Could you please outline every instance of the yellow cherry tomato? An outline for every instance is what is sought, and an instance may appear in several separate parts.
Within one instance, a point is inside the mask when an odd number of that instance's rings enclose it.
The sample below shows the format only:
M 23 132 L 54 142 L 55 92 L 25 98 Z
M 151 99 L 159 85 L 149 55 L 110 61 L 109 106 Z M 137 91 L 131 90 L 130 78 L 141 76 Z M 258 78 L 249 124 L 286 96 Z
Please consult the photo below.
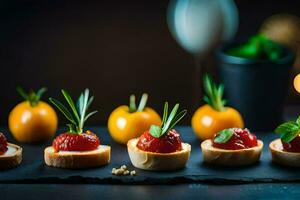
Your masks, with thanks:
M 148 131 L 151 125 L 161 125 L 161 119 L 157 112 L 151 108 L 147 107 L 139 110 L 131 111 L 129 106 L 124 105 L 115 109 L 110 115 L 108 121 L 108 129 L 111 136 L 115 141 L 122 144 L 126 144 L 130 139 L 139 137 L 143 132 Z
M 9 115 L 8 123 L 10 131 L 16 140 L 20 142 L 29 143 L 36 143 L 40 142 L 45 141 L 53 137 L 56 131 L 58 122 L 56 113 L 52 107 L 48 104 L 44 102 L 39 100 L 43 92 L 31 95 L 31 97 L 24 92 L 23 93 L 23 97 L 27 96 L 28 100 L 20 103 L 13 108 Z M 39 95 L 35 97 L 35 95 Z
M 244 128 L 244 123 L 242 117 L 238 111 L 233 108 L 229 107 L 225 107 L 226 101 L 222 98 L 224 90 L 224 84 L 216 85 L 213 80 L 209 75 L 204 75 L 204 89 L 206 94 L 203 99 L 208 103 L 198 108 L 192 117 L 192 122 L 191 120 L 192 127 L 197 137 L 202 140 L 214 138 L 213 137 L 215 134 L 224 129 L 231 128 Z
M 230 107 L 225 107 L 224 111 L 217 111 L 207 104 L 197 109 L 192 118 L 192 127 L 198 138 L 202 140 L 209 139 L 213 137 L 216 133 L 224 129 L 229 128 L 244 128 L 244 123 L 242 118 L 239 112 L 236 110 Z

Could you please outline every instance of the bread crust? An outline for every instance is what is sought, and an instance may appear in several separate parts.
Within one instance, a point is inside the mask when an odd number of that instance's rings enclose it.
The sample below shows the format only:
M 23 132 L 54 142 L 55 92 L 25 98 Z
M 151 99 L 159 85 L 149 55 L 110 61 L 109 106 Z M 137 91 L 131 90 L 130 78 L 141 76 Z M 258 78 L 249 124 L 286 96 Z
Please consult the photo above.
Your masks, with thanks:
M 44 151 L 44 158 L 46 165 L 53 167 L 72 169 L 92 168 L 102 166 L 108 164 L 110 161 L 111 146 L 101 145 L 97 149 L 92 151 L 72 152 L 71 151 L 66 153 L 59 152 L 55 152 L 52 146 L 47 147 Z
M 0 158 L 0 168 L 1 170 L 13 168 L 19 165 L 22 161 L 22 151 L 23 151 L 21 147 L 17 145 L 10 143 L 8 143 L 8 146 L 12 147 L 16 149 L 16 150 L 17 151 L 10 155 L 1 155 Z
M 258 140 L 258 146 L 250 148 L 237 150 L 226 150 L 218 148 L 213 147 L 212 145 L 212 141 L 211 139 L 207 139 L 201 143 L 201 147 L 203 156 L 203 162 L 206 163 L 214 165 L 227 166 L 244 166 L 253 164 L 259 160 L 263 147 L 263 142 L 260 140 Z
M 300 167 L 300 152 L 292 152 L 284 151 L 283 148 L 282 143 L 280 139 L 275 139 L 277 140 L 273 140 L 269 145 L 269 149 L 271 153 L 272 157 L 272 161 L 281 165 L 289 166 L 294 167 Z
M 189 158 L 191 150 L 191 146 L 190 145 L 186 143 L 182 143 L 183 150 L 177 152 L 171 153 L 157 153 L 149 152 L 138 149 L 136 145 L 138 141 L 138 138 L 136 138 L 128 141 L 127 146 L 129 156 L 132 163 L 136 168 L 139 168 L 145 170 L 158 171 L 175 170 L 179 169 L 184 168 Z

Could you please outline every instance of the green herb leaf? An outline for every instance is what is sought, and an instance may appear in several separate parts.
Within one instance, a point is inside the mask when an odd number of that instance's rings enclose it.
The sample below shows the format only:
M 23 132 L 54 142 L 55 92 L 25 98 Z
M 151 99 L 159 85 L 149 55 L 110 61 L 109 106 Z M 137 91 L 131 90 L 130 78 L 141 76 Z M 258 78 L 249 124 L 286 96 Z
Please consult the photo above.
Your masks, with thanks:
M 67 124 L 67 125 L 69 128 L 69 132 L 72 133 L 77 133 L 77 127 L 73 124 Z
M 151 126 L 149 131 L 152 136 L 156 138 L 160 138 L 162 134 L 162 130 L 160 126 L 152 125 Z
M 166 122 L 162 128 L 162 132 L 164 133 L 168 132 L 166 131 L 170 129 L 169 128 L 173 119 L 175 116 L 179 107 L 179 106 L 178 102 L 173 108 Z
M 86 120 L 97 112 L 98 111 L 92 111 L 94 112 L 87 113 L 87 111 L 92 102 L 94 98 L 93 96 L 89 97 L 89 89 L 84 89 L 86 90 L 82 93 L 80 95 L 76 102 L 76 107 L 73 100 L 67 91 L 63 90 L 62 89 L 62 93 L 66 101 L 71 109 L 71 112 L 60 102 L 52 98 L 49 99 L 51 103 L 53 103 L 63 114 L 71 123 L 66 125 L 69 127 L 69 132 L 79 134 L 83 132 L 83 130 L 84 124 Z
M 214 142 L 217 143 L 225 143 L 230 140 L 230 139 L 233 135 L 234 131 L 233 129 L 225 129 L 217 133 L 216 137 L 214 138 Z
M 166 123 L 168 115 L 168 102 L 165 102 L 164 107 L 163 114 L 162 125 Z
M 57 107 L 61 112 L 72 124 L 76 124 L 76 122 L 73 117 L 73 116 L 69 111 L 62 103 L 57 100 L 53 98 L 49 98 L 49 101 Z
M 294 132 L 299 130 L 299 126 L 296 122 L 290 121 L 291 122 L 286 122 L 280 125 L 275 129 L 275 133 L 282 134 Z
M 90 106 L 94 99 L 94 95 L 93 97 L 92 95 L 88 101 L 86 108 L 88 110 Z
M 62 89 L 61 91 L 64 97 L 68 103 L 68 104 L 72 110 L 73 112 L 73 114 L 75 118 L 78 122 L 80 121 L 78 113 L 76 108 L 74 102 L 68 92 Z
M 170 131 L 173 127 L 174 128 L 175 125 L 186 115 L 187 111 L 188 110 L 182 110 L 181 112 L 176 115 L 172 121 L 170 126 L 169 129 Z
M 90 112 L 89 115 L 88 113 L 84 119 L 84 121 L 87 121 L 87 119 L 98 112 L 99 111 L 92 111 L 94 112 Z
M 275 42 L 269 39 L 264 35 L 260 33 L 251 37 L 247 42 L 243 44 L 233 48 L 229 49 L 227 53 L 232 56 L 240 57 L 244 58 L 253 59 L 267 59 L 273 62 L 277 62 L 281 57 L 282 55 L 282 48 Z
M 299 127 L 300 125 L 300 117 L 299 115 L 296 121 L 296 122 L 298 125 Z
M 82 115 L 83 108 L 84 102 L 84 97 L 83 93 L 81 94 L 80 95 L 78 99 L 77 100 L 76 105 L 78 112 L 79 110 L 79 115 Z
M 168 115 L 168 102 L 165 102 L 164 106 L 163 117 L 162 123 L 161 126 L 152 125 L 150 128 L 150 134 L 154 137 L 159 138 L 166 134 L 167 133 L 173 128 L 174 128 L 177 123 L 184 117 L 187 112 L 186 110 L 183 110 L 178 113 L 177 112 L 179 108 L 179 104 L 176 104 L 173 108 L 169 116 Z
M 280 125 L 275 129 L 275 133 L 280 134 L 281 134 L 281 140 L 288 143 L 292 141 L 293 139 L 299 135 L 300 131 L 299 120 L 299 116 L 298 118 L 295 122 L 293 121 L 286 122 Z
M 289 143 L 290 142 L 299 135 L 299 132 L 292 132 L 288 133 L 284 133 L 280 135 L 282 136 L 280 137 L 283 142 Z

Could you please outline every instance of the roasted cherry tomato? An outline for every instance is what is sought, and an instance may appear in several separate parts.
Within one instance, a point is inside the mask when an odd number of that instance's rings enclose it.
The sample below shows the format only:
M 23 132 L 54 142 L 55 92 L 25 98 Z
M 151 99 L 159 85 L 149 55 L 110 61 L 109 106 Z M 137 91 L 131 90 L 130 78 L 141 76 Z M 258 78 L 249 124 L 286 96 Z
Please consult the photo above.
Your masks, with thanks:
M 192 127 L 195 133 L 199 139 L 203 140 L 207 139 L 211 139 L 214 135 L 216 133 L 224 129 L 236 127 L 234 128 L 244 128 L 244 123 L 241 115 L 238 111 L 233 108 L 229 107 L 225 107 L 225 100 L 222 99 L 224 88 L 223 84 L 217 86 L 207 74 L 204 78 L 204 88 L 207 95 L 203 98 L 207 103 L 196 110 L 192 118 Z
M 257 139 L 256 135 L 252 134 L 248 129 L 232 128 L 228 129 L 225 129 L 215 134 L 213 141 L 213 146 L 216 148 L 224 149 L 229 150 L 235 150 L 251 148 L 257 146 Z M 221 141 L 219 140 L 221 137 Z
M 144 93 L 138 107 L 136 107 L 135 100 L 135 96 L 131 94 L 130 101 L 130 106 L 123 105 L 115 109 L 110 115 L 108 121 L 108 129 L 112 138 L 117 142 L 122 144 L 126 144 L 130 139 L 138 137 L 150 128 L 151 125 L 161 125 L 161 119 L 159 115 L 158 115 L 156 111 L 149 107 L 145 107 L 147 101 L 148 95 Z
M 21 142 L 30 143 L 36 143 L 48 140 L 49 139 L 54 136 L 57 128 L 57 117 L 56 113 L 52 107 L 48 104 L 39 100 L 46 89 L 44 88 L 40 89 L 36 94 L 33 90 L 29 94 L 25 93 L 23 89 L 19 88 L 18 87 L 18 91 L 25 101 L 20 103 L 16 106 L 12 110 L 9 115 L 9 119 L 8 119 L 10 131 L 17 141 Z

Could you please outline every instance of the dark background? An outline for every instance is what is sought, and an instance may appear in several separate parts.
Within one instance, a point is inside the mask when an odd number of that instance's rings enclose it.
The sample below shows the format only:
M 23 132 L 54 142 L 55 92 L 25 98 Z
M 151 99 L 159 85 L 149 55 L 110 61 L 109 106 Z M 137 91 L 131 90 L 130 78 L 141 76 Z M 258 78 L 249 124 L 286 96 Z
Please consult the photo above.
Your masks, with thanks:
M 175 41 L 169 32 L 166 21 L 167 0 L 153 1 L 98 1 L 38 0 L 34 1 L 18 0 L 8 0 L 0 2 L 0 83 L 1 87 L 0 106 L 0 125 L 6 125 L 9 112 L 21 99 L 16 92 L 15 87 L 20 85 L 27 89 L 36 89 L 45 86 L 49 89 L 44 98 L 51 96 L 61 98 L 60 89 L 64 88 L 70 91 L 76 97 L 85 87 L 90 88 L 96 98 L 92 107 L 100 111 L 96 116 L 92 117 L 89 123 L 98 125 L 105 124 L 109 113 L 116 107 L 122 104 L 127 104 L 130 93 L 140 95 L 144 92 L 150 93 L 149 106 L 153 107 L 161 113 L 162 104 L 166 99 L 171 103 L 179 102 L 190 111 L 185 123 L 189 122 L 191 114 L 194 110 L 196 101 L 195 84 L 195 62 L 193 57 L 182 49 Z M 294 0 L 236 0 L 240 17 L 240 27 L 235 39 L 240 40 L 256 33 L 263 20 L 270 15 L 283 12 L 298 15 L 300 11 L 300 1 Z M 209 54 L 204 63 L 205 70 L 215 74 L 215 66 L 213 56 Z M 295 92 L 291 89 L 287 104 L 296 103 L 299 99 Z M 202 103 L 199 98 L 198 105 Z

